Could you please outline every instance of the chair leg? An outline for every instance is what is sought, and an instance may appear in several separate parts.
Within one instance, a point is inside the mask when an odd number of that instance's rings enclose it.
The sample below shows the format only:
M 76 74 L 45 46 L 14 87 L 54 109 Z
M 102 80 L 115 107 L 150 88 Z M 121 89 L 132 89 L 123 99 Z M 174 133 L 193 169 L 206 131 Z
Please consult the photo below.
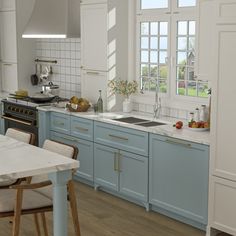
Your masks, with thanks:
M 36 212 L 34 215 L 34 220 L 36 228 L 37 234 L 39 236 L 41 236 L 41 234 L 40 230 L 38 216 Z
M 15 208 L 13 224 L 13 230 L 12 235 L 15 236 L 19 236 L 20 230 L 20 225 L 21 213 L 22 205 L 23 195 L 23 191 L 22 189 L 18 189 L 17 191 L 16 189 L 16 197 Z
M 80 229 L 79 221 L 78 216 L 77 205 L 75 192 L 74 185 L 72 180 L 71 179 L 68 183 L 68 189 L 70 205 L 71 209 L 72 217 L 74 225 L 75 232 L 76 236 L 81 236 Z
M 45 236 L 48 236 L 48 232 L 46 220 L 45 213 L 41 213 L 41 217 L 43 225 L 44 232 Z

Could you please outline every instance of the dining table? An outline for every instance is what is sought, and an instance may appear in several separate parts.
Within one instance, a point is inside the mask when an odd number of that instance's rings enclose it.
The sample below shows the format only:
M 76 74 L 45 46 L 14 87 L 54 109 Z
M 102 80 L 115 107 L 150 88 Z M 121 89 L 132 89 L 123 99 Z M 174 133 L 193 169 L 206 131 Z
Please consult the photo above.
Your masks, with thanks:
M 79 168 L 79 161 L 68 158 L 56 153 L 34 146 L 21 142 L 9 137 L 0 134 L 0 181 L 5 181 L 11 179 L 17 179 L 37 175 L 48 174 L 48 178 L 51 180 L 53 188 L 53 236 L 67 236 L 67 182 L 72 178 L 72 174 L 73 170 Z

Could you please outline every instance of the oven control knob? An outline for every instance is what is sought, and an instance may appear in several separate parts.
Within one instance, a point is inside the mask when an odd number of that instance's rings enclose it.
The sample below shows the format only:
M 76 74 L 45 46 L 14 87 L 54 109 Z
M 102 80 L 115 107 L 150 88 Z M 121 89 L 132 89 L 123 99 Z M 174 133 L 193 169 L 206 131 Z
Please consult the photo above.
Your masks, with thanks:
M 14 111 L 19 112 L 19 108 L 15 108 L 17 109 Z
M 29 115 L 33 115 L 33 111 L 29 111 Z
M 27 110 L 25 110 L 24 114 L 27 115 L 29 114 L 29 111 Z
M 25 111 L 22 109 L 20 109 L 19 112 L 22 113 Z
M 14 107 L 11 108 L 12 111 L 16 111 L 16 108 Z
M 11 110 L 11 106 L 9 106 L 8 105 L 7 110 Z

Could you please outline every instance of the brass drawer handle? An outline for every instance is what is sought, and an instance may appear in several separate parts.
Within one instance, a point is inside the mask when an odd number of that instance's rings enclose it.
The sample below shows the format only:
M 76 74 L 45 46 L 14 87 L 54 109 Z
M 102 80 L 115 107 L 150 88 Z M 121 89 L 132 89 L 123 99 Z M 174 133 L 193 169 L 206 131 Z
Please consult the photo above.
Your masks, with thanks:
M 130 139 L 123 137 L 118 136 L 110 134 L 109 133 L 109 137 L 121 140 L 126 141 L 128 141 Z
M 75 129 L 76 129 L 83 132 L 88 132 L 90 130 L 82 127 L 76 126 Z
M 8 63 L 4 63 L 3 66 L 12 66 L 13 64 Z
M 17 119 L 9 117 L 2 115 L 4 116 L 1 116 L 3 119 L 12 121 L 22 124 L 29 126 L 33 125 L 32 124 L 31 122 L 24 121 Z
M 114 164 L 113 162 L 114 167 L 114 171 L 118 171 L 117 164 L 117 153 L 115 151 L 114 156 Z
M 192 148 L 192 145 L 189 143 L 185 143 L 180 141 L 168 139 L 166 139 L 166 142 L 172 144 L 178 145 L 188 148 Z
M 85 73 L 93 75 L 99 75 L 101 73 L 93 71 L 88 71 Z

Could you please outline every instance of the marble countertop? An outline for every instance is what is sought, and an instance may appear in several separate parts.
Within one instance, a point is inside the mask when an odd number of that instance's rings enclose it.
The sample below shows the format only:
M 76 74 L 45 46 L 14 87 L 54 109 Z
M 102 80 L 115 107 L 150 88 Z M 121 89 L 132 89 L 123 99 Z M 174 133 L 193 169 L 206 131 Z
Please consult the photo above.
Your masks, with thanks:
M 20 142 L 14 139 L 10 138 L 6 136 L 0 135 L 0 151 L 1 155 L 0 162 L 0 181 L 3 181 L 11 179 L 15 179 L 30 176 L 51 173 L 64 170 L 74 169 L 79 167 L 79 162 L 44 149 Z
M 179 120 L 177 118 L 167 117 L 162 117 L 159 119 L 155 119 L 150 115 L 138 112 L 127 113 L 119 112 L 104 113 L 96 114 L 93 112 L 69 112 L 63 108 L 59 108 L 50 106 L 43 107 L 39 107 L 38 110 L 46 112 L 52 111 L 70 115 L 70 116 L 74 116 L 84 118 L 116 125 L 118 126 L 130 128 L 155 134 L 163 135 L 183 140 L 197 143 L 206 145 L 210 145 L 210 131 L 202 131 L 202 132 L 190 130 L 187 126 L 187 121 L 183 120 L 184 124 L 183 128 L 179 130 L 172 126 Z M 113 120 L 113 119 L 118 118 L 127 117 L 132 116 L 139 118 L 146 119 L 153 121 L 157 121 L 162 122 L 167 124 L 165 125 L 158 126 L 152 127 L 144 127 L 133 124 L 129 124 Z

